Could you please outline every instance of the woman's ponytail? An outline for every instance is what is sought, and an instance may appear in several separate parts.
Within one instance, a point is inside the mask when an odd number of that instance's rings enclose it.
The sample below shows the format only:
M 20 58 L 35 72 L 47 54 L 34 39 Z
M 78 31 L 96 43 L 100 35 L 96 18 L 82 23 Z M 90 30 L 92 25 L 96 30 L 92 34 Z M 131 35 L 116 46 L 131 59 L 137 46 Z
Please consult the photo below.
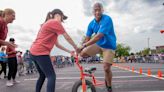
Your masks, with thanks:
M 0 17 L 3 17 L 3 12 L 4 11 L 0 10 Z
M 51 12 L 48 12 L 45 22 L 49 20 L 50 19 L 52 19 L 52 15 Z

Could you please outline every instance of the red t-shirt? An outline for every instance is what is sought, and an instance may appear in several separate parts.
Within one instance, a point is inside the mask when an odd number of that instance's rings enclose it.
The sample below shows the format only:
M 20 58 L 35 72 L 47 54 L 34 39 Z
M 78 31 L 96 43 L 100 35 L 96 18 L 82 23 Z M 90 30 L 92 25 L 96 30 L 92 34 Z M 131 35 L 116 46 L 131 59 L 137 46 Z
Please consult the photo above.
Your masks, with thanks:
M 61 23 L 56 21 L 53 19 L 52 19 L 48 21 L 42 25 L 36 39 L 33 43 L 30 49 L 31 54 L 36 55 L 49 55 L 51 50 L 55 44 L 57 40 L 58 35 L 65 33 L 65 31 Z
M 10 52 L 16 51 L 14 47 L 7 47 L 6 51 L 7 53 Z M 9 59 L 10 58 L 16 57 L 16 53 L 10 53 L 12 54 L 7 54 Z
M 2 40 L 6 40 L 7 35 L 8 31 L 8 28 L 6 23 L 3 18 L 0 17 L 0 39 Z

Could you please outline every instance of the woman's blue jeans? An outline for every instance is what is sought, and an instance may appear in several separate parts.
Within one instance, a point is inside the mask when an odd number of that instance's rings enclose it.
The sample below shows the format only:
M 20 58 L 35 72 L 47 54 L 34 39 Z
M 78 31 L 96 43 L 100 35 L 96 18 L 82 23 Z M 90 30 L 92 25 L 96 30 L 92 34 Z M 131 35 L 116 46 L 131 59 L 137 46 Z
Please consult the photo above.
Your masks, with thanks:
M 46 91 L 47 90 L 46 92 L 55 92 L 56 77 L 56 75 L 52 65 L 51 60 L 49 55 L 43 55 L 35 56 L 30 54 L 31 59 L 33 60 L 36 66 L 39 73 L 39 77 L 36 84 L 36 91 L 34 92 L 41 92 L 41 89 L 43 84 L 45 80 L 46 77 L 47 79 L 47 87 Z

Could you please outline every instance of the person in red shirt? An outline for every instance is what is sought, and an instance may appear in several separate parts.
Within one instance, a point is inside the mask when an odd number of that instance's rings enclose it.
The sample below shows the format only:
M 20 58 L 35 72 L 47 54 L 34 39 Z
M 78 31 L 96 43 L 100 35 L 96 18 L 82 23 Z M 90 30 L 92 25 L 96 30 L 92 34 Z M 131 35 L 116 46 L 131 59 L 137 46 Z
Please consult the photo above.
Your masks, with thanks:
M 1 12 L 0 16 L 1 14 L 0 19 L 0 47 L 2 45 L 6 45 L 12 47 L 14 47 L 14 45 L 6 41 L 5 41 L 7 37 L 8 29 L 7 25 L 10 23 L 12 23 L 15 19 L 15 11 L 12 9 L 8 8 L 3 11 L 1 11 Z
M 8 65 L 9 69 L 8 76 L 7 80 L 8 78 L 6 85 L 7 86 L 11 86 L 15 84 L 15 83 L 19 83 L 20 82 L 15 80 L 17 72 L 17 60 L 16 56 L 17 52 L 15 47 L 7 47 L 6 52 L 8 56 Z M 11 44 L 15 44 L 15 39 L 14 38 L 10 38 L 9 41 Z M 14 81 L 11 81 L 11 77 L 13 80 Z
M 67 19 L 67 18 L 60 9 L 54 9 L 53 11 L 48 13 L 47 16 L 45 23 L 42 24 L 39 32 L 36 39 L 35 40 L 32 45 L 30 49 L 30 55 L 32 59 L 35 63 L 38 71 L 39 73 L 39 77 L 36 86 L 36 91 L 34 92 L 40 92 L 43 84 L 45 80 L 46 77 L 47 79 L 47 87 L 46 92 L 55 92 L 56 75 L 53 68 L 50 57 L 50 52 L 52 49 L 54 45 L 60 49 L 61 49 L 69 53 L 72 53 L 72 51 L 71 51 L 59 44 L 58 37 L 59 35 L 63 35 L 66 40 L 67 41 L 68 41 L 77 52 L 79 51 L 78 47 L 77 47 L 72 39 L 67 33 L 63 27 L 62 24 L 63 20 Z

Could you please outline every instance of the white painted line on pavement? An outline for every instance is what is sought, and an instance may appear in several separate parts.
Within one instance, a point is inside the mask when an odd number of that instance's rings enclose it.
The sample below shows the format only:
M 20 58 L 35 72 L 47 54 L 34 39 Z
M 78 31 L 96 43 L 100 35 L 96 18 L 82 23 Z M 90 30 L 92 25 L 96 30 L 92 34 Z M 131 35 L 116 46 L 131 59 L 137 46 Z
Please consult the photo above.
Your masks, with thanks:
M 55 89 L 63 89 L 63 88 L 68 86 L 69 84 L 64 82 L 62 85 L 59 85 L 61 86 Z M 57 81 L 56 83 L 58 83 Z
M 135 82 L 135 83 L 138 82 L 148 82 L 152 81 L 150 82 L 155 81 L 159 81 L 157 80 L 153 79 L 155 80 L 127 80 L 129 81 L 125 80 L 117 80 L 119 81 L 116 80 L 111 82 L 120 83 L 122 83 L 125 82 L 123 83 L 128 82 L 132 82 L 130 83 Z
M 56 74 L 67 74 L 65 75 L 72 74 L 79 74 L 81 72 L 73 72 L 65 73 L 59 72 L 61 73 L 57 72 Z M 129 71 L 125 71 L 121 70 L 123 71 L 112 71 L 113 73 L 120 72 L 127 72 Z M 95 71 L 95 73 L 104 73 L 104 71 Z
M 148 77 L 144 75 L 140 75 L 142 76 L 117 76 L 112 78 L 118 78 L 122 79 L 129 78 L 139 78 Z M 71 79 L 80 79 L 80 77 L 58 77 L 57 80 Z M 27 80 L 37 80 L 37 78 L 31 78 L 27 79 L 23 79 L 26 81 Z M 95 77 L 98 79 L 104 79 L 104 77 Z M 88 78 L 87 76 L 86 78 Z
M 133 83 L 140 82 L 148 82 L 152 81 L 150 82 L 155 81 L 159 81 L 155 79 L 153 80 L 141 80 L 137 79 L 139 80 L 114 80 L 111 82 L 116 83 L 123 83 L 132 82 L 130 83 L 135 82 Z M 67 81 L 64 81 L 60 82 L 62 81 L 58 82 L 58 81 L 55 83 L 62 84 L 64 83 L 66 85 L 62 85 L 64 86 L 70 84 L 75 83 L 75 81 L 73 82 L 72 80 L 71 82 Z M 57 80 L 64 79 L 69 79 L 67 80 L 72 79 L 80 79 L 78 77 L 75 77 L 71 78 L 59 78 L 61 79 L 57 78 Z M 36 78 L 33 78 L 29 79 L 24 79 L 24 81 L 36 81 L 38 79 Z
M 164 89 L 163 91 L 159 90 L 161 91 L 127 91 L 130 92 L 164 92 Z
M 29 81 L 37 80 L 37 78 L 31 78 L 27 79 L 24 79 L 24 81 L 28 81 L 31 80 Z

